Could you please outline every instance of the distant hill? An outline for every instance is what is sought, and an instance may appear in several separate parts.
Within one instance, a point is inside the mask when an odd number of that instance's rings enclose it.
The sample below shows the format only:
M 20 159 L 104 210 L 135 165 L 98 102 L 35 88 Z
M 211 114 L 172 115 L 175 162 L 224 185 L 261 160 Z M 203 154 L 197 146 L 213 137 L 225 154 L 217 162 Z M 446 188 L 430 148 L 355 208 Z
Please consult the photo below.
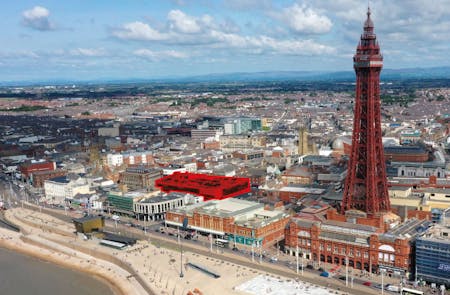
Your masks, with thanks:
M 4 82 L 0 81 L 0 86 L 15 85 L 19 86 L 38 85 L 66 85 L 75 84 L 94 85 L 109 84 L 164 83 L 205 83 L 212 82 L 216 83 L 225 82 L 267 82 L 272 81 L 276 82 L 287 81 L 293 81 L 312 82 L 316 81 L 329 82 L 355 82 L 355 75 L 354 71 L 325 72 L 326 71 L 269 71 L 267 72 L 247 72 L 225 73 L 216 73 L 204 75 L 179 77 L 181 76 L 171 76 L 156 78 L 132 78 L 122 79 L 68 80 L 70 79 L 59 80 L 8 82 Z M 450 79 L 450 66 L 446 67 L 422 68 L 396 69 L 383 69 L 381 75 L 381 80 L 411 80 L 434 79 Z
M 207 82 L 254 81 L 340 81 L 354 81 L 355 77 L 354 71 L 327 72 L 305 71 L 272 71 L 270 72 L 258 72 L 252 73 L 244 72 L 220 74 L 216 74 L 204 75 L 172 79 L 182 82 Z M 437 67 L 435 68 L 421 68 L 399 69 L 383 69 L 381 76 L 382 80 L 420 79 L 450 79 L 450 67 Z

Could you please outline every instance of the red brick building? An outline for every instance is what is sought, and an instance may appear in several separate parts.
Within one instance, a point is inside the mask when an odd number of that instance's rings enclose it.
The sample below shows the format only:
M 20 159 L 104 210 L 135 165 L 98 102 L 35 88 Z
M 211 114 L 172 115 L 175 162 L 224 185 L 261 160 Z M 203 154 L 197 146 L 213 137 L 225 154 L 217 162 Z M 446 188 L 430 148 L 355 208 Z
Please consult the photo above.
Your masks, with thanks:
M 429 161 L 430 157 L 429 152 L 421 146 L 388 146 L 384 148 L 384 155 L 386 161 L 407 162 L 425 162 Z
M 291 184 L 309 184 L 313 183 L 314 179 L 314 174 L 310 171 L 308 167 L 304 166 L 295 166 L 287 170 L 282 173 L 281 178 L 282 182 L 286 185 Z
M 284 236 L 284 229 L 289 219 L 289 215 L 281 211 L 273 210 L 266 210 L 263 204 L 241 200 L 239 199 L 230 198 L 223 200 L 217 200 L 206 202 L 201 205 L 196 205 L 185 207 L 175 209 L 166 213 L 166 225 L 177 227 L 181 227 L 185 218 L 188 218 L 188 229 L 193 230 L 205 234 L 210 234 L 215 238 L 226 239 L 231 244 L 251 246 L 263 246 L 270 245 L 282 240 Z
M 136 152 L 132 153 L 123 153 L 123 163 L 127 165 L 128 166 L 139 165 L 143 165 L 154 164 L 154 158 L 152 153 L 150 152 L 146 152 L 138 153 L 140 152 Z
M 25 181 L 30 181 L 31 179 L 31 175 L 36 172 L 45 171 L 52 171 L 56 169 L 56 163 L 54 162 L 50 162 L 44 161 L 42 162 L 27 162 L 19 166 L 19 171 L 21 172 L 22 178 Z
M 426 226 L 427 221 L 415 219 L 411 219 L 399 226 L 385 233 L 380 233 L 378 228 L 371 226 L 331 220 L 327 220 L 323 222 L 305 219 L 292 218 L 285 229 L 285 252 L 295 256 L 297 252 L 302 256 L 317 266 L 323 263 L 345 266 L 347 257 L 349 266 L 359 270 L 364 270 L 375 273 L 382 269 L 395 275 L 407 275 L 411 270 L 412 249 L 410 242 L 417 233 L 416 229 Z
M 57 169 L 55 170 L 39 171 L 32 173 L 32 182 L 33 186 L 38 188 L 42 188 L 44 185 L 45 180 L 46 180 L 67 175 L 67 171 L 62 169 Z

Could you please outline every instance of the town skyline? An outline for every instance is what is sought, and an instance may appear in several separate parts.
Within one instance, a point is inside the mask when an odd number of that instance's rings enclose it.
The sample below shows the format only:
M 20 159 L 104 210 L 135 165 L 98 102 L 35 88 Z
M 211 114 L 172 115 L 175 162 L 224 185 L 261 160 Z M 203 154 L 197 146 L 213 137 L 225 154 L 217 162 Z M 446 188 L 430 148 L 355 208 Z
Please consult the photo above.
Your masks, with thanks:
M 367 7 L 367 2 L 349 0 L 331 4 L 326 1 L 195 1 L 179 0 L 175 1 L 139 1 L 132 3 L 97 1 L 93 3 L 83 2 L 79 3 L 51 1 L 25 1 L 5 5 L 0 22 L 5 31 L 3 35 L 5 47 L 0 52 L 0 64 L 4 69 L 0 79 L 10 81 L 66 79 L 70 80 L 139 78 L 146 79 L 176 76 L 181 77 L 222 73 L 282 71 L 352 71 L 352 65 L 349 59 L 353 54 Z M 420 1 L 371 1 L 372 16 L 376 24 L 375 30 L 379 38 L 385 57 L 385 67 L 393 69 L 404 68 L 447 66 L 445 56 L 448 51 L 449 3 L 445 1 L 437 1 L 434 6 L 426 5 Z

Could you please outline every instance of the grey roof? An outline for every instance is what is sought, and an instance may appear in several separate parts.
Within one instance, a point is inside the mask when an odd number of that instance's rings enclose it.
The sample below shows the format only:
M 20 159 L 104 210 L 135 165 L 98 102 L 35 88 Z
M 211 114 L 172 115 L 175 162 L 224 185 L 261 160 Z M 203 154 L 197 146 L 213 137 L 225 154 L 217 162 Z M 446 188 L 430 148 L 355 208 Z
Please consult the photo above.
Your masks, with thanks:
M 413 218 L 404 222 L 390 230 L 385 234 L 384 235 L 380 235 L 380 239 L 384 238 L 385 235 L 388 239 L 389 237 L 390 236 L 403 237 L 410 238 L 414 237 L 421 233 L 425 232 L 432 223 L 430 221 L 424 220 L 419 220 L 415 218 Z
M 293 218 L 290 220 L 294 222 L 299 226 L 304 228 L 308 228 L 312 227 L 313 224 L 319 221 L 305 219 Z
M 58 176 L 60 177 L 51 178 L 50 181 L 61 183 L 68 183 L 71 181 L 65 176 Z
M 355 235 L 347 234 L 332 232 L 325 231 L 321 231 L 319 236 L 322 238 L 348 242 L 361 244 L 369 246 L 368 238 L 369 239 L 368 237 L 359 237 Z
M 423 147 L 419 146 L 385 146 L 384 149 L 385 153 L 400 154 L 421 154 L 426 153 L 425 149 Z
M 136 204 L 142 203 L 149 204 L 153 203 L 157 203 L 183 198 L 184 196 L 184 194 L 176 193 L 169 193 L 171 194 L 164 195 L 160 195 L 153 197 L 146 198 L 142 200 L 141 200 Z
M 93 220 L 105 218 L 103 216 L 95 215 L 89 215 L 79 218 L 77 218 L 71 219 L 75 222 L 81 223 Z
M 346 222 L 337 221 L 333 220 L 327 220 L 323 222 L 323 225 L 327 225 L 339 227 L 343 228 L 352 229 L 375 233 L 377 230 L 377 228 L 372 226 L 357 224 Z

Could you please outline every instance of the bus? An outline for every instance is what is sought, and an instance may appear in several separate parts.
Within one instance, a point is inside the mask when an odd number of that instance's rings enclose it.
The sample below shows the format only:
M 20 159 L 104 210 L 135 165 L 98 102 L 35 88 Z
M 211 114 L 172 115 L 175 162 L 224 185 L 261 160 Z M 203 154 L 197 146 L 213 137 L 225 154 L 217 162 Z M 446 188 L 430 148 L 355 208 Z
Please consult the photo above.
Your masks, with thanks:
M 215 238 L 215 245 L 219 247 L 226 248 L 230 247 L 229 246 L 229 241 L 224 239 L 217 238 L 216 240 Z
M 407 288 L 402 288 L 400 294 L 403 295 L 423 295 L 424 293 L 425 292 L 413 289 Z

